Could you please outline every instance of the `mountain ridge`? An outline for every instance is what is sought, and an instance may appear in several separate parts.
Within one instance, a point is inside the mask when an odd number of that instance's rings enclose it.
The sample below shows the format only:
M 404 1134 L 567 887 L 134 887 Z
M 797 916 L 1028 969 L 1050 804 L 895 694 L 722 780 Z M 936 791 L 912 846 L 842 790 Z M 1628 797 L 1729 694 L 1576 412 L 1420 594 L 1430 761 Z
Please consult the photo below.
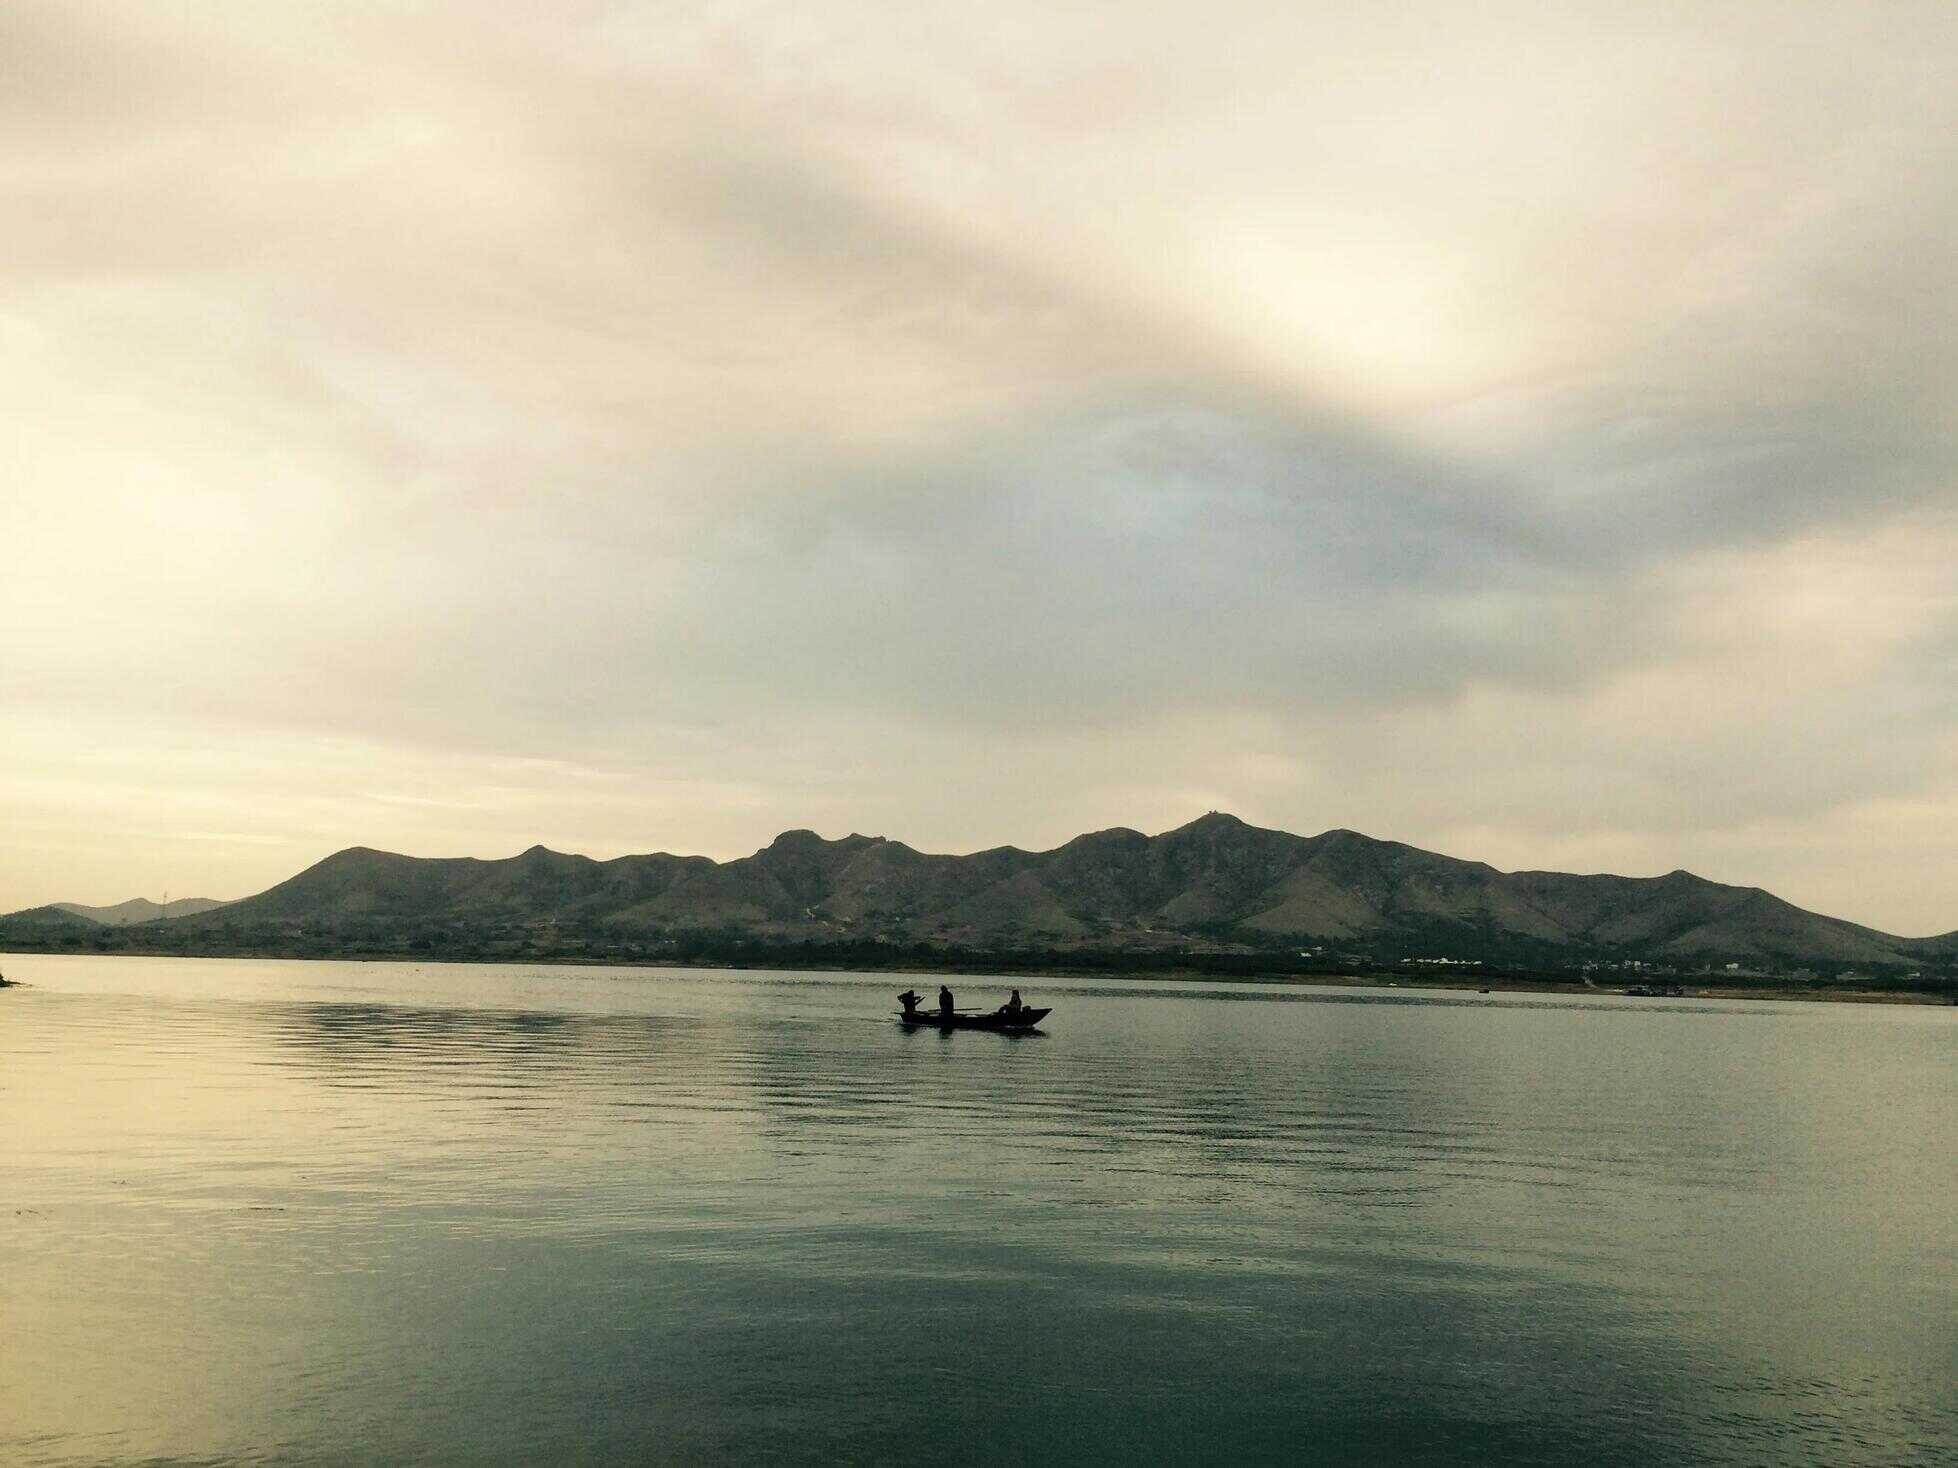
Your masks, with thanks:
M 345 848 L 257 895 L 168 922 L 173 941 L 214 946 L 307 942 L 325 951 L 625 952 L 911 947 L 949 955 L 1034 952 L 1160 957 L 1191 952 L 1298 955 L 1327 947 L 1366 955 L 1571 964 L 1599 959 L 1768 968 L 1932 965 L 1958 960 L 1958 933 L 1910 939 L 1801 909 L 1759 888 L 1719 884 L 1680 869 L 1655 877 L 1512 871 L 1338 828 L 1303 837 L 1214 812 L 1154 837 L 1122 826 L 1082 834 L 1046 852 L 1003 846 L 963 856 L 924 853 L 902 842 L 856 833 L 831 840 L 803 827 L 785 831 L 752 855 L 725 861 L 660 852 L 600 859 L 533 846 L 511 858 L 412 857 L 361 846 Z M 36 910 L 0 918 L 0 937 L 34 927 Z
M 227 901 L 204 898 L 181 898 L 159 903 L 139 896 L 118 904 L 97 906 L 70 902 L 46 904 L 48 908 L 106 926 L 121 926 L 196 915 L 228 905 Z

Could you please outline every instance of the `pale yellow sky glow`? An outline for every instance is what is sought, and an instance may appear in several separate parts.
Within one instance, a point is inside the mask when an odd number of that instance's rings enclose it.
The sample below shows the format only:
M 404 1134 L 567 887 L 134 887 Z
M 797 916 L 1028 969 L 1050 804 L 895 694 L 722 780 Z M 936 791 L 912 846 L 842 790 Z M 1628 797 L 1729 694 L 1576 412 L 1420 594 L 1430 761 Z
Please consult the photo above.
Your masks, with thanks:
M 1112 823 L 1160 830 L 1214 807 L 1301 832 L 1343 825 L 1510 867 L 1698 872 L 1901 933 L 1958 928 L 1958 9 L 1947 4 L 1576 5 L 125 5 L 19 2 L 0 7 L 0 906 L 254 892 L 352 843 L 425 854 L 753 850 L 786 826 L 879 831 L 932 851 L 1046 845 Z

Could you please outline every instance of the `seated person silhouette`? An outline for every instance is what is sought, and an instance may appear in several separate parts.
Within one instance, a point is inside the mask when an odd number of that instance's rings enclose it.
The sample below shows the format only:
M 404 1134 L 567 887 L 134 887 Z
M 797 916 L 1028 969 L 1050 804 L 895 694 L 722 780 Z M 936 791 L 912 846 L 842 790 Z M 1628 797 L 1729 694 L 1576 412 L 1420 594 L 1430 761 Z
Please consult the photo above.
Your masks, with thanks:
M 908 990 L 898 997 L 905 1017 L 914 1016 L 917 1012 L 917 1007 L 922 996 L 914 991 Z

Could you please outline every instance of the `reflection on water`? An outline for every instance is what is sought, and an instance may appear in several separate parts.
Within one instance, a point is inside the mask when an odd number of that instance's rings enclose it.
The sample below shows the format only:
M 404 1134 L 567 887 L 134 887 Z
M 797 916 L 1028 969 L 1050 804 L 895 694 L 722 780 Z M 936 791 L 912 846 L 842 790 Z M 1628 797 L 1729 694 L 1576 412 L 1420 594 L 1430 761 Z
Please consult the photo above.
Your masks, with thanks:
M 1324 1462 L 1925 1463 L 1958 1459 L 1953 1216 L 1958 1184 L 1942 1119 L 1958 1113 L 1949 1012 L 1638 1004 L 1054 981 L 1045 1035 L 900 1030 L 887 978 L 21 958 L 0 1010 L 6 1233 L 0 1245 L 0 1458 L 8 1462 L 818 1460 L 1237 1458 Z

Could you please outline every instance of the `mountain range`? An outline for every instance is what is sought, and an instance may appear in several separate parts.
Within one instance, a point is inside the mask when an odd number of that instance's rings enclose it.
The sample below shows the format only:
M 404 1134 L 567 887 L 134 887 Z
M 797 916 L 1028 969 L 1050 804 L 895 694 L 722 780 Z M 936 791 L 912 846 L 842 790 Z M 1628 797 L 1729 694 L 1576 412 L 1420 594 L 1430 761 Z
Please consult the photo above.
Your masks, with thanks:
M 115 926 L 149 922 L 164 918 L 191 916 L 228 905 L 222 901 L 204 898 L 182 898 L 159 903 L 140 897 L 110 906 L 90 906 L 73 903 L 52 904 L 55 908 L 100 924 Z
M 100 906 L 63 902 L 19 911 L 0 918 L 0 932 L 37 927 L 56 929 L 116 928 L 202 914 L 228 905 L 225 901 L 203 898 L 186 898 L 160 903 L 143 898 L 134 898 L 119 904 Z
M 145 943 L 163 933 L 177 951 L 660 953 L 664 951 L 914 949 L 946 956 L 1027 953 L 1162 956 L 1198 953 L 1430 956 L 1563 964 L 1594 958 L 1758 967 L 1937 967 L 1958 962 L 1958 934 L 1908 939 L 1800 909 L 1758 888 L 1722 885 L 1679 870 L 1657 878 L 1509 871 L 1339 829 L 1308 837 L 1253 826 L 1216 811 L 1156 837 L 1123 828 L 1094 832 L 1042 853 L 1007 846 L 964 856 L 926 854 L 900 842 L 859 834 L 829 841 L 808 830 L 789 830 L 752 856 L 724 862 L 662 853 L 597 860 L 536 847 L 508 859 L 417 858 L 355 846 L 255 896 L 142 929 Z M 0 940 L 47 930 L 51 908 L 0 918 Z

